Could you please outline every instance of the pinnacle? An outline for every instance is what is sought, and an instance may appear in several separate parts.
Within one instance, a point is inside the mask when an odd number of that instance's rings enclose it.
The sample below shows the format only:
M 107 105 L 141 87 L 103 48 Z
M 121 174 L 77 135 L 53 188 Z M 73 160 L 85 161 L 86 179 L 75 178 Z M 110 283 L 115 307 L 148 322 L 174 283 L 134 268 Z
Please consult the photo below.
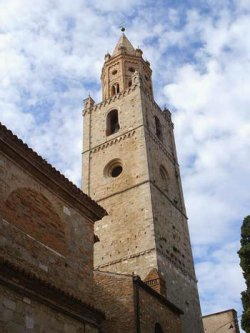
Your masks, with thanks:
M 135 50 L 134 48 L 124 33 L 123 32 L 120 38 L 117 43 L 112 55 L 113 56 L 117 55 L 120 51 L 120 49 L 121 47 L 125 49 L 126 51 L 126 53 L 134 55 L 135 54 Z

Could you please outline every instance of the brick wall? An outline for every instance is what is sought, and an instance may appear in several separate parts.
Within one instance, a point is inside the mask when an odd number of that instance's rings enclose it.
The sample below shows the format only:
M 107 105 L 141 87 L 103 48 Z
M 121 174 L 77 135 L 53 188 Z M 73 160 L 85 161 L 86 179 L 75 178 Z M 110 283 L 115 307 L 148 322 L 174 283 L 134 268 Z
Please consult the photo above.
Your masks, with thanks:
M 94 286 L 95 294 L 96 306 L 100 308 L 103 311 L 105 311 L 106 319 L 102 327 L 104 333 L 121 333 L 125 332 L 129 333 L 136 332 L 135 321 L 134 300 L 134 296 L 133 281 L 131 276 L 122 275 L 96 271 L 94 272 L 95 288 Z
M 0 181 L 1 185 L 0 196 L 0 246 L 0 254 L 20 265 L 27 268 L 54 283 L 59 287 L 65 289 L 70 292 L 76 294 L 80 293 L 83 300 L 89 303 L 92 289 L 93 247 L 93 223 L 89 222 L 86 217 L 48 189 L 47 187 L 36 180 L 36 178 L 29 174 L 10 159 L 0 153 Z
M 105 313 L 107 318 L 102 327 L 104 333 L 121 333 L 125 332 L 132 333 L 138 332 L 143 333 L 153 333 L 156 323 L 160 324 L 164 332 L 181 333 L 180 311 L 172 305 L 163 297 L 158 294 L 139 279 L 131 275 L 94 271 L 96 303 Z
M 172 311 L 165 305 L 160 302 L 157 298 L 153 296 L 142 288 L 138 287 L 139 295 L 139 299 L 140 305 L 139 303 L 140 313 L 140 325 L 141 333 L 149 333 L 154 332 L 155 327 L 156 323 L 160 324 L 162 328 L 163 332 L 182 333 L 181 326 L 180 316 Z

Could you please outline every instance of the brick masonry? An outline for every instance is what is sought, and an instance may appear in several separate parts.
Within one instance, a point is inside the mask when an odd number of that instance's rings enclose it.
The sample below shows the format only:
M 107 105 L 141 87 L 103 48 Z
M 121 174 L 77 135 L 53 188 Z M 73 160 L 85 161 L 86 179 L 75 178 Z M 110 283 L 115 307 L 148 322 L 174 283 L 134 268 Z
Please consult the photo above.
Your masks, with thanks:
M 1 239 L 4 244 L 0 251 L 5 257 L 33 271 L 55 283 L 60 287 L 77 294 L 81 291 L 83 299 L 89 302 L 92 289 L 93 242 L 93 224 L 72 207 L 55 195 L 46 187 L 5 156 L 1 153 L 0 158 L 2 166 L 1 179 L 6 185 L 2 190 L 0 194 L 1 203 L 0 207 L 2 218 L 0 221 Z M 67 213 L 63 207 L 67 207 Z
M 181 328 L 180 311 L 177 309 L 172 309 L 170 305 L 166 303 L 164 298 L 160 297 L 158 293 L 154 293 L 150 288 L 135 276 L 106 272 L 94 271 L 96 303 L 106 314 L 107 319 L 103 324 L 102 328 L 104 332 L 115 333 L 120 333 L 124 332 L 133 333 L 137 332 L 146 333 L 154 332 L 156 322 L 163 328 L 163 332 L 181 333 Z

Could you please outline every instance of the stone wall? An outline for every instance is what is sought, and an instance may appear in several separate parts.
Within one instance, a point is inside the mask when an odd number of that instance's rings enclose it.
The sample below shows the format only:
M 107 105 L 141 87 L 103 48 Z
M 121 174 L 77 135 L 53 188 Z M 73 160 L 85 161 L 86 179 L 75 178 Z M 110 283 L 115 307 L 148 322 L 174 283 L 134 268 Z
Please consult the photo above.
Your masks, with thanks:
M 204 328 L 205 333 L 210 333 L 217 332 L 217 331 L 221 333 L 238 333 L 240 332 L 238 324 L 237 313 L 234 309 L 230 309 L 222 312 L 212 314 L 202 317 Z
M 148 274 L 152 267 L 156 266 L 155 244 L 150 191 L 144 134 L 140 97 L 140 90 L 132 87 L 121 97 L 115 97 L 108 102 L 99 105 L 84 113 L 84 138 L 83 167 L 83 190 L 89 194 L 108 211 L 108 216 L 95 223 L 95 232 L 101 241 L 94 245 L 94 266 L 99 269 L 122 273 L 133 273 L 138 274 L 143 278 Z M 111 109 L 117 109 L 119 114 L 119 120 L 121 131 L 106 137 L 106 116 Z M 119 159 L 124 167 L 120 176 L 116 178 L 108 177 L 105 173 L 105 168 L 113 159 Z
M 1 333 L 20 333 L 24 332 L 45 333 L 60 333 L 98 333 L 98 329 L 90 325 L 73 319 L 68 316 L 53 310 L 37 301 L 21 295 L 4 287 L 0 283 L 0 329 Z

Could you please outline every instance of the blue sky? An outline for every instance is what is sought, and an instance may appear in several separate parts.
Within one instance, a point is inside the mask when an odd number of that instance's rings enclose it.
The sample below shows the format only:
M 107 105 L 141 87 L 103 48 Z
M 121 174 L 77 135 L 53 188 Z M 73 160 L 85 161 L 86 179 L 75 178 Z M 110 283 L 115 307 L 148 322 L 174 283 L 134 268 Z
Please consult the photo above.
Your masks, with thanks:
M 100 101 L 100 75 L 105 52 L 112 51 L 120 35 L 119 26 L 123 23 L 127 29 L 126 34 L 135 47 L 143 48 L 144 57 L 150 61 L 153 73 L 155 99 L 160 106 L 168 106 L 173 112 L 176 139 L 196 266 L 203 314 L 235 307 L 241 313 L 240 293 L 245 287 L 239 265 L 238 254 L 240 229 L 242 218 L 250 213 L 249 204 L 250 92 L 250 0 L 221 1 L 136 0 L 105 1 L 89 0 L 42 0 L 35 3 L 30 0 L 0 0 L 0 111 L 0 120 L 79 186 L 81 174 L 82 121 L 81 117 L 82 101 L 90 92 L 96 101 Z

